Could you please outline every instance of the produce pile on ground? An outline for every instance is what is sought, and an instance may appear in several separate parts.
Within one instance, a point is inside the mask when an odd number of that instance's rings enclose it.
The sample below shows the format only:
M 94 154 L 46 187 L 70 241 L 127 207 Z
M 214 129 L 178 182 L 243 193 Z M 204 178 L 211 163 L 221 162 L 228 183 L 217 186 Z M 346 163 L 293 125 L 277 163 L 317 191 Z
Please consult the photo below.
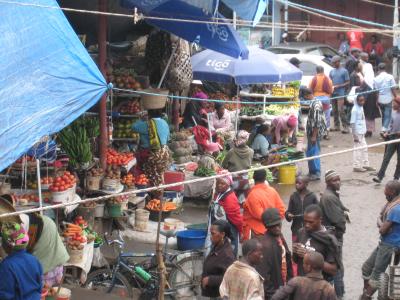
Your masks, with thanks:
M 242 106 L 240 109 L 240 115 L 250 116 L 254 116 L 261 115 L 262 113 L 262 106 L 260 105 L 245 105 L 247 106 Z
M 161 207 L 161 201 L 158 199 L 152 199 L 146 204 L 146 208 L 151 211 L 160 211 Z M 168 212 L 166 211 L 172 211 L 176 210 L 177 207 L 175 203 L 171 202 L 164 202 L 163 205 L 162 211 Z
M 188 139 L 188 135 L 184 132 L 178 132 L 173 136 L 172 141 L 169 145 L 170 150 L 173 152 L 173 158 L 177 164 L 183 164 L 192 161 L 192 152 L 193 152 L 192 148 Z

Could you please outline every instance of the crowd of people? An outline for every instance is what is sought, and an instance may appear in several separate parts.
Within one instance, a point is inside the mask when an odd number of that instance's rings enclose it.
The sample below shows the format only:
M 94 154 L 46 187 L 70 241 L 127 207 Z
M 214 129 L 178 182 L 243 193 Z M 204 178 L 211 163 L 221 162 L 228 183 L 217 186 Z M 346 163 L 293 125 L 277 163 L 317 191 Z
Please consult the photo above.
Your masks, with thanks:
M 309 176 L 297 175 L 295 189 L 286 208 L 277 191 L 266 183 L 266 170 L 257 170 L 254 174 L 255 184 L 250 190 L 244 203 L 242 212 L 238 201 L 230 186 L 232 180 L 228 174 L 217 181 L 217 196 L 210 206 L 209 214 L 210 247 L 204 262 L 201 284 L 203 296 L 213 299 L 228 299 L 232 300 L 251 299 L 294 299 L 298 300 L 313 299 L 330 300 L 343 298 L 345 294 L 343 254 L 343 244 L 345 240 L 346 225 L 350 220 L 349 210 L 340 200 L 341 177 L 335 170 L 328 170 L 325 174 L 326 188 L 320 197 L 308 189 Z M 400 240 L 400 181 L 388 181 L 384 191 L 387 201 L 380 214 L 377 224 L 381 238 L 376 248 L 362 266 L 361 270 L 364 282 L 361 300 L 371 299 L 379 284 L 379 278 L 385 271 Z M 291 223 L 292 238 L 292 247 L 290 249 L 282 232 L 282 224 L 284 220 Z M 242 250 L 240 255 L 239 244 Z
M 209 210 L 210 249 L 205 259 L 201 284 L 204 296 L 217 299 L 287 299 L 341 299 L 345 292 L 343 279 L 344 269 L 342 261 L 342 249 L 348 214 L 348 210 L 342 203 L 338 192 L 340 188 L 340 175 L 331 169 L 325 173 L 326 189 L 319 201 L 317 195 L 308 189 L 309 180 L 308 176 L 298 176 L 296 180 L 296 190 L 290 198 L 287 210 L 277 191 L 266 183 L 266 170 L 257 170 L 254 174 L 254 185 L 250 190 L 243 206 L 243 214 L 234 192 L 229 188 L 233 180 L 227 175 L 217 180 L 217 195 Z M 285 218 L 288 222 L 292 222 L 292 249 L 290 249 L 282 232 L 282 223 Z M 241 260 L 237 261 L 239 245 L 239 240 L 242 244 Z

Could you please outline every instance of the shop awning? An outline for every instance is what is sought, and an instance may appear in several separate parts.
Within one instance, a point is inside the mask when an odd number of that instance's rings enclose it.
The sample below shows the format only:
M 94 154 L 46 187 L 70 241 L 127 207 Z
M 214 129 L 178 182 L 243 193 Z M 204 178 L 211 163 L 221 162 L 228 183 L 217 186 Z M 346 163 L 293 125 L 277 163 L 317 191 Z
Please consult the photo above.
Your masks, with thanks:
M 301 80 L 302 76 L 302 71 L 274 53 L 253 46 L 249 48 L 249 55 L 248 59 L 232 59 L 231 57 L 209 50 L 205 50 L 194 55 L 191 59 L 194 79 L 212 81 L 224 83 L 229 83 L 233 82 L 240 85 L 262 83 L 270 83 L 287 82 Z
M 145 16 L 150 17 L 167 18 L 170 20 L 145 19 L 148 23 L 182 38 L 190 42 L 195 42 L 205 48 L 219 52 L 235 58 L 241 57 L 246 58 L 248 54 L 248 50 L 238 34 L 231 25 L 221 24 L 229 21 L 222 16 L 214 11 L 215 7 L 214 0 L 190 1 L 192 0 L 165 0 L 153 1 L 131 0 L 120 0 L 123 7 L 131 9 L 137 7 Z M 198 21 L 204 21 L 210 23 L 202 23 Z M 210 7 L 214 9 L 210 11 Z M 215 15 L 218 19 L 214 18 Z
M 15 4 L 9 2 L 5 3 L 0 2 L 0 43 L 2 47 L 0 54 L 0 165 L 1 171 L 17 159 L 44 136 L 57 132 L 73 121 L 97 102 L 107 89 L 106 81 L 68 22 L 61 10 L 42 7 L 29 6 L 20 4 L 29 4 L 55 7 L 59 6 L 55 0 L 14 0 Z
M 245 20 L 253 21 L 253 25 L 255 25 L 259 22 L 265 11 L 268 5 L 269 0 L 222 0 L 226 5 L 236 12 L 238 16 Z

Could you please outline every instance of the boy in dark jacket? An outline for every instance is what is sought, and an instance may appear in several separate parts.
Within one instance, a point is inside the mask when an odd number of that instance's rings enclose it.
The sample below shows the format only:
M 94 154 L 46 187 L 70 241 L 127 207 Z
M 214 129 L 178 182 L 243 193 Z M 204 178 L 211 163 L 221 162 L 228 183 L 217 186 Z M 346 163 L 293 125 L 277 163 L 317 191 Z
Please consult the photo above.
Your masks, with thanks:
M 303 227 L 303 215 L 305 210 L 309 205 L 316 204 L 319 202 L 316 194 L 308 190 L 309 178 L 306 176 L 298 176 L 296 179 L 296 190 L 290 197 L 288 209 L 285 213 L 285 216 L 288 222 L 292 222 L 291 230 L 292 232 L 292 241 L 295 242 L 297 241 L 297 234 L 299 230 Z

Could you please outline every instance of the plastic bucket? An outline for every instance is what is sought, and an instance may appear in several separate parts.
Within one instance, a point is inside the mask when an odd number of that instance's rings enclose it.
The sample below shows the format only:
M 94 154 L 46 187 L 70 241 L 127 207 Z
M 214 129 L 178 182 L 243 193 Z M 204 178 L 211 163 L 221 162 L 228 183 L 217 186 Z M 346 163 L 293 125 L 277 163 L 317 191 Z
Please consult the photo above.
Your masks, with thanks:
M 178 219 L 170 218 L 166 218 L 164 221 L 164 227 L 163 225 L 164 230 L 175 230 L 180 229 L 180 230 L 184 229 L 184 225 L 183 222 Z
M 145 231 L 147 230 L 147 226 L 149 219 L 149 215 L 150 215 L 149 211 L 148 211 L 144 209 L 136 209 L 135 214 L 135 230 L 140 231 Z
M 208 224 L 206 223 L 200 223 L 198 224 L 191 224 L 186 226 L 187 229 L 192 230 L 196 230 L 207 231 Z
M 72 199 L 70 190 L 65 190 L 67 191 L 57 192 L 52 192 L 52 202 L 55 204 L 59 204 L 66 203 L 72 201 Z
M 147 192 L 141 192 L 136 194 L 138 198 L 139 197 L 145 197 L 147 194 Z M 147 188 L 147 186 L 145 185 L 136 185 L 136 187 L 138 190 Z
M 78 264 L 82 262 L 83 258 L 83 249 L 81 250 L 77 250 L 71 249 L 67 247 L 68 255 L 69 253 L 70 258 L 68 262 L 71 264 Z
M 120 217 L 122 214 L 121 204 L 108 204 L 107 207 L 109 217 Z
M 71 290 L 70 290 L 66 288 L 61 288 L 57 297 L 57 300 L 70 300 L 71 298 Z
M 101 181 L 102 177 L 100 176 L 95 177 L 89 176 L 88 175 L 86 182 L 86 186 L 88 190 L 93 191 L 100 190 L 101 185 Z
M 297 167 L 294 165 L 287 165 L 279 167 L 279 174 L 278 179 L 279 177 L 279 183 L 284 184 L 288 184 L 292 185 L 295 184 L 296 179 L 296 175 Z
M 177 242 L 178 250 L 184 251 L 191 250 L 200 249 L 204 247 L 207 232 L 202 230 L 183 230 L 185 231 L 180 231 L 176 233 L 177 238 Z
M 94 215 L 95 218 L 100 218 L 104 217 L 104 210 L 105 204 L 103 203 L 97 203 L 95 208 Z
M 112 179 L 106 178 L 103 181 L 102 186 L 104 190 L 109 191 L 116 191 L 120 186 L 120 181 L 116 179 Z

